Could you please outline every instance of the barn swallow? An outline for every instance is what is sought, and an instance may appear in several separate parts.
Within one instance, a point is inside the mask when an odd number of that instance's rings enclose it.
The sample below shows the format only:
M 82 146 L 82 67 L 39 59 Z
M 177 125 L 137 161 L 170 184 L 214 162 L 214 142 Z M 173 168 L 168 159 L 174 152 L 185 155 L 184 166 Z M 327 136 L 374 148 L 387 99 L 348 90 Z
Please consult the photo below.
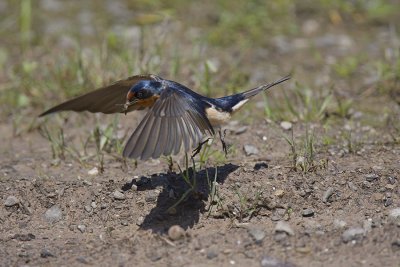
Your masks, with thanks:
M 106 114 L 123 113 L 150 108 L 127 142 L 123 152 L 124 157 L 146 160 L 150 158 L 158 158 L 162 155 L 174 155 L 180 152 L 182 144 L 186 153 L 196 147 L 197 153 L 201 148 L 205 136 L 214 136 L 217 128 L 221 136 L 221 125 L 225 124 L 249 99 L 261 92 L 290 79 L 289 75 L 274 82 L 257 87 L 244 92 L 219 98 L 211 98 L 200 95 L 182 84 L 150 74 L 151 75 L 137 75 L 116 82 L 108 86 L 93 91 L 60 104 L 42 113 L 40 117 L 52 113 L 62 111 L 88 111 L 94 113 L 100 112 Z M 225 144 L 223 142 L 224 150 L 226 150 Z

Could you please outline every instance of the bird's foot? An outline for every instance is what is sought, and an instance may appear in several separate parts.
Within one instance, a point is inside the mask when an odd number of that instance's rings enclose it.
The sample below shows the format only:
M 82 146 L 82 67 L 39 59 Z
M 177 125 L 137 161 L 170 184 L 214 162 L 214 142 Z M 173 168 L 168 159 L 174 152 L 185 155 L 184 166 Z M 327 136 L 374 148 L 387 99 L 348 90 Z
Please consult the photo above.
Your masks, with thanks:
M 207 138 L 206 140 L 200 143 L 199 144 L 193 151 L 193 153 L 191 157 L 192 157 L 192 159 L 200 152 L 204 144 L 206 144 L 210 139 L 211 138 Z
M 224 141 L 226 133 L 226 129 L 225 128 L 222 134 L 221 130 L 219 130 L 219 134 L 221 143 L 222 144 L 222 148 L 225 154 L 225 157 L 227 157 L 227 153 L 228 154 L 226 142 Z

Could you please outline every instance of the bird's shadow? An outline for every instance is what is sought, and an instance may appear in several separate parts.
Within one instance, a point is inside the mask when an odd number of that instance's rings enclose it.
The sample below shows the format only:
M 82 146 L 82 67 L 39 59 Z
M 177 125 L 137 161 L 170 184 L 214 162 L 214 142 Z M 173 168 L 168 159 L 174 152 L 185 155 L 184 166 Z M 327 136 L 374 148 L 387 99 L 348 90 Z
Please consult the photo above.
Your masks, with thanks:
M 133 180 L 122 187 L 124 191 L 131 189 L 133 185 L 136 185 L 138 191 L 148 191 L 144 198 L 146 202 L 158 201 L 156 205 L 144 219 L 139 228 L 147 230 L 150 229 L 154 232 L 162 233 L 166 231 L 173 225 L 179 225 L 185 229 L 190 228 L 199 221 L 200 214 L 206 210 L 205 200 L 207 200 L 210 194 L 210 187 L 209 182 L 212 182 L 216 174 L 216 179 L 219 184 L 223 183 L 230 173 L 234 172 L 239 166 L 231 164 L 227 164 L 215 168 L 211 167 L 197 172 L 195 174 L 197 186 L 195 194 L 191 194 L 181 203 L 176 208 L 176 214 L 171 214 L 167 210 L 177 202 L 180 196 L 189 189 L 189 187 L 179 173 L 166 173 L 150 176 L 152 177 L 142 177 L 137 180 Z M 153 189 L 162 186 L 162 192 L 155 196 Z

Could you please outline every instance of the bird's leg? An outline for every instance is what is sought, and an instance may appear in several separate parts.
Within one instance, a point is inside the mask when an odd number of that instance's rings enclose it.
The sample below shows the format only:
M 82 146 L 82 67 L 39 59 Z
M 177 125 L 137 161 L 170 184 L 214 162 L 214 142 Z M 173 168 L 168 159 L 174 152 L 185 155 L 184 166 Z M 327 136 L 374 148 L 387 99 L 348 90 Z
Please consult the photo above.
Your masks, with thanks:
M 224 140 L 225 138 L 226 133 L 226 129 L 224 129 L 223 134 L 220 128 L 219 132 L 220 140 L 222 144 L 222 147 L 226 157 L 227 157 L 227 146 Z
M 194 158 L 201 150 L 204 144 L 208 142 L 211 138 L 207 138 L 206 140 L 200 143 L 199 144 L 193 151 L 193 153 L 191 157 Z

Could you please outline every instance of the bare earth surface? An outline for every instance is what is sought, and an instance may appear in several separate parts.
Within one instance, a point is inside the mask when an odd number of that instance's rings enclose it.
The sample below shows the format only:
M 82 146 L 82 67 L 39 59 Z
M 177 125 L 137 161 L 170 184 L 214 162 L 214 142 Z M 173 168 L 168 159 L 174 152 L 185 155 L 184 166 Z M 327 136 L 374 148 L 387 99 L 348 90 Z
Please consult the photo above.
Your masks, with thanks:
M 263 122 L 239 135 L 228 134 L 227 140 L 239 145 L 249 143 L 263 149 L 259 156 L 246 157 L 242 151 L 228 163 L 217 167 L 218 191 L 223 205 L 208 209 L 211 202 L 192 197 L 179 206 L 176 214 L 170 215 L 166 210 L 177 201 L 175 194 L 181 194 L 185 185 L 179 176 L 167 173 L 167 163 L 156 161 L 143 163 L 136 169 L 110 157 L 107 160 L 105 174 L 89 175 L 88 170 L 75 162 L 66 160 L 54 165 L 46 142 L 37 134 L 11 139 L 8 126 L 2 125 L 1 184 L 0 191 L 4 201 L 10 196 L 16 196 L 18 203 L 9 207 L 1 204 L 0 215 L 2 231 L 0 250 L 3 266 L 18 265 L 41 266 L 45 265 L 158 266 L 397 266 L 400 255 L 399 215 L 389 215 L 399 205 L 400 149 L 396 145 L 368 145 L 360 155 L 328 156 L 327 167 L 312 173 L 300 174 L 287 167 L 291 164 L 282 152 L 289 149 L 277 132 L 282 130 L 268 130 L 268 125 Z M 169 239 L 167 232 L 171 225 L 180 225 L 185 231 L 184 236 L 175 241 Z M 197 174 L 202 198 L 207 199 L 209 193 L 204 170 Z M 60 214 L 47 215 L 49 209 L 59 210 Z M 209 177 L 214 177 L 215 169 L 209 167 Z M 267 141 L 263 141 L 260 132 L 265 133 Z
M 292 1 L 288 0 L 264 1 L 81 1 L 19 1 L 6 0 L 0 4 L 0 266 L 250 266 L 273 267 L 312 266 L 400 266 L 400 49 L 398 1 Z M 175 157 L 171 171 L 166 158 L 137 163 L 120 157 L 125 140 L 140 121 L 143 111 L 125 115 L 79 114 L 65 113 L 38 119 L 37 114 L 66 99 L 117 80 L 140 73 L 153 73 L 182 83 L 201 93 L 216 97 L 251 88 L 292 73 L 291 80 L 251 100 L 227 127 L 226 141 L 232 148 L 225 159 L 219 141 L 214 142 L 204 164 L 188 172 L 197 182 L 197 187 L 177 207 L 171 208 L 189 189 L 178 168 L 186 169 L 182 155 Z

